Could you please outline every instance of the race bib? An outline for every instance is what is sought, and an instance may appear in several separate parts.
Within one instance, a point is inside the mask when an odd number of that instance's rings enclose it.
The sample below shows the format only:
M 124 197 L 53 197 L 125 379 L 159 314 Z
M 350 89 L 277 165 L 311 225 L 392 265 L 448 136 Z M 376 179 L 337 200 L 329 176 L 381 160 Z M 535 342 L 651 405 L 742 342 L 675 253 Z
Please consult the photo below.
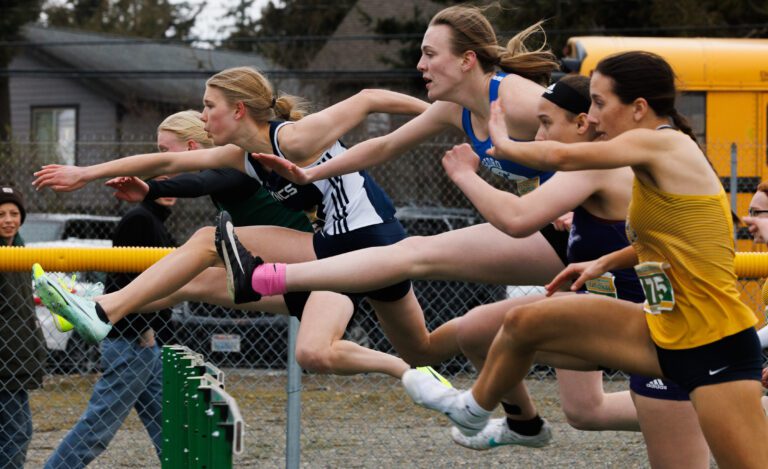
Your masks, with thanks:
M 617 291 L 615 286 L 614 275 L 608 272 L 597 278 L 586 281 L 585 285 L 588 292 L 591 293 L 617 298 Z
M 538 176 L 533 178 L 518 180 L 516 181 L 516 185 L 519 196 L 522 196 L 530 192 L 539 187 L 540 183 L 540 179 Z
M 664 271 L 669 268 L 669 264 L 660 262 L 644 262 L 634 267 L 646 297 L 644 305 L 644 312 L 651 314 L 660 314 L 666 311 L 671 311 L 675 304 L 673 288 L 670 279 Z

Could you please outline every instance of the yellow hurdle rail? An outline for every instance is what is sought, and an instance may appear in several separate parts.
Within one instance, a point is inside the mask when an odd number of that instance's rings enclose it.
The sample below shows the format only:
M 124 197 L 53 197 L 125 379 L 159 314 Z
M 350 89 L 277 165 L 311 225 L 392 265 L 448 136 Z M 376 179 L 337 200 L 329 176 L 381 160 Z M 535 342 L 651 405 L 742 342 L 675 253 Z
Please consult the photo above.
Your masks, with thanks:
M 40 263 L 45 270 L 57 272 L 90 271 L 117 272 L 141 272 L 174 250 L 173 248 L 123 247 L 101 248 L 41 248 L 19 247 L 0 247 L 0 271 L 21 271 L 30 270 L 33 263 Z M 768 278 L 768 252 L 738 252 L 735 259 L 735 270 L 738 278 Z
M 109 272 L 141 272 L 175 249 L 172 248 L 130 247 L 95 248 L 43 248 L 21 247 L 0 247 L 0 271 L 31 271 L 32 264 L 38 262 L 46 271 L 57 272 L 96 271 Z

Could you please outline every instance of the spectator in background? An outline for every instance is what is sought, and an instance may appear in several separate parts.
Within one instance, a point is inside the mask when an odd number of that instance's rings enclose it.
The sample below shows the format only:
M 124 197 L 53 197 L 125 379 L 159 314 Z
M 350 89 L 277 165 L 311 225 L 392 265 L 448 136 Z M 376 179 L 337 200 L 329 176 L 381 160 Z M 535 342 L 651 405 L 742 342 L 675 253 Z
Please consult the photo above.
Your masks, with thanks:
M 113 328 L 101 346 L 103 374 L 96 384 L 87 408 L 74 427 L 69 431 L 45 465 L 46 469 L 69 469 L 85 467 L 105 450 L 131 410 L 135 408 L 154 445 L 159 458 L 161 453 L 162 361 L 156 336 L 170 321 L 171 310 L 163 310 L 153 314 L 131 314 Z M 160 198 L 153 201 L 146 201 L 127 212 L 118 225 L 113 238 L 113 246 L 171 247 L 176 244 L 164 225 L 176 198 Z M 117 273 L 107 276 L 106 292 L 117 291 L 132 281 L 137 274 Z
M 35 315 L 31 280 L 27 272 L 0 272 L 0 468 L 7 469 L 23 468 L 33 430 L 28 391 L 42 387 L 43 382 L 43 368 L 46 352 L 43 334 Z M 25 246 L 18 232 L 25 219 L 26 212 L 21 193 L 10 187 L 0 187 L 0 243 L 4 246 Z

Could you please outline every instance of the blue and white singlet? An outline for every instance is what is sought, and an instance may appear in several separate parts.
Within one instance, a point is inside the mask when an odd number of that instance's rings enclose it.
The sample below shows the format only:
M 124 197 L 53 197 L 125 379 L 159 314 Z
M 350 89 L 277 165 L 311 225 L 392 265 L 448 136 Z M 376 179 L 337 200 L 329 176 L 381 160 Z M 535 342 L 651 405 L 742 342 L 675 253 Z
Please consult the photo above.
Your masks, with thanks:
M 462 126 L 465 133 L 469 138 L 474 151 L 480 158 L 481 164 L 490 170 L 494 174 L 510 180 L 516 181 L 520 195 L 529 192 L 550 178 L 554 172 L 533 169 L 508 160 L 499 160 L 485 153 L 493 146 L 490 137 L 485 140 L 479 140 L 474 133 L 471 121 L 471 113 L 469 109 L 463 107 L 462 114 Z M 491 79 L 489 85 L 489 101 L 493 103 L 498 97 L 498 91 L 500 83 L 507 73 L 497 72 Z
M 275 199 L 292 209 L 307 212 L 318 230 L 322 230 L 326 235 L 335 235 L 349 232 L 361 228 L 394 220 L 395 209 L 390 199 L 385 193 L 365 171 L 361 171 L 318 181 L 305 185 L 296 185 L 276 173 L 267 171 L 246 153 L 245 158 L 245 168 L 248 175 L 257 179 L 270 191 Z M 340 141 L 336 141 L 332 146 L 327 149 L 312 163 L 305 168 L 310 168 L 323 163 L 344 152 L 346 148 Z M 270 138 L 275 156 L 286 158 L 280 149 L 277 134 L 283 126 L 293 122 L 270 122 Z

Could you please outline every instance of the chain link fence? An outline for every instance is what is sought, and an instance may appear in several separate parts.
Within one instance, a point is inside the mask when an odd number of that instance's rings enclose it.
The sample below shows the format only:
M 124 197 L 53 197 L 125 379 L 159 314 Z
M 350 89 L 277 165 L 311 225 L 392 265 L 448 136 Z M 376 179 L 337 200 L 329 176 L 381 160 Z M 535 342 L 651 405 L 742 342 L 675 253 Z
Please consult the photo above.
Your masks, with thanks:
M 587 467 L 622 463 L 633 467 L 647 465 L 641 435 L 627 432 L 579 432 L 569 427 L 560 409 L 554 372 L 546 367 L 535 367 L 527 380 L 540 412 L 555 425 L 555 441 L 547 450 L 507 449 L 478 454 L 452 445 L 444 420 L 412 404 L 396 380 L 378 375 L 328 376 L 305 373 L 302 380 L 301 463 L 308 467 L 408 467 L 506 464 Z M 216 366 L 226 370 L 228 392 L 238 400 L 246 425 L 246 451 L 234 461 L 237 467 L 281 467 L 285 465 L 287 318 L 188 302 L 175 306 L 165 341 L 182 344 L 199 353 Z M 109 189 L 96 182 L 75 193 L 34 192 L 31 186 L 32 173 L 45 163 L 32 144 L 0 144 L 0 182 L 22 189 L 26 198 L 28 217 L 23 233 L 28 245 L 102 245 L 108 243 L 117 221 L 131 206 L 114 198 Z M 28 455 L 29 467 L 40 467 L 83 412 L 100 373 L 100 347 L 86 344 L 76 333 L 58 333 L 44 307 L 36 305 L 36 315 L 46 338 L 45 387 L 30 394 L 34 435 Z M 482 219 L 443 172 L 439 158 L 448 147 L 462 140 L 451 136 L 424 145 L 395 161 L 370 170 L 395 203 L 410 235 L 431 235 L 480 223 Z M 474 307 L 516 295 L 539 292 L 535 287 L 514 287 L 442 281 L 418 281 L 413 284 L 430 330 Z M 157 467 L 159 463 L 139 419 L 132 413 L 105 453 L 91 467 Z M 212 222 L 216 212 L 208 199 L 178 201 L 166 223 L 179 245 L 197 229 Z M 77 164 L 90 164 L 125 155 L 155 150 L 151 138 L 125 143 L 102 141 L 78 142 L 76 152 Z M 367 304 L 352 319 L 345 337 L 369 348 L 394 353 Z M 475 372 L 463 356 L 442 363 L 439 368 L 459 387 L 468 386 Z M 761 312 L 759 279 L 741 279 L 740 284 L 744 299 L 753 309 Z M 82 291 L 93 290 L 105 275 L 98 272 L 80 272 L 73 287 Z M 749 195 L 759 175 L 740 182 L 739 213 L 745 213 Z M 606 390 L 627 390 L 626 376 L 619 372 L 605 375 Z M 485 174 L 499 188 L 513 190 L 509 183 Z M 352 135 L 351 142 L 370 136 L 370 132 Z

